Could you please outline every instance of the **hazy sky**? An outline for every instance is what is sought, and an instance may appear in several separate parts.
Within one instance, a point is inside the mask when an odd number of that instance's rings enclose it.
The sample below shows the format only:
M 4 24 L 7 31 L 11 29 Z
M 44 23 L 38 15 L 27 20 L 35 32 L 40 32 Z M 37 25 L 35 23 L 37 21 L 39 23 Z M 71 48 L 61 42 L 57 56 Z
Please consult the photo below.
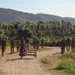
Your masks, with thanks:
M 14 9 L 20 11 L 31 13 L 35 13 L 34 14 L 38 13 L 42 13 L 56 15 L 63 17 L 74 17 L 75 19 L 75 0 L 0 0 L 0 7 L 3 8 L 7 8 Z

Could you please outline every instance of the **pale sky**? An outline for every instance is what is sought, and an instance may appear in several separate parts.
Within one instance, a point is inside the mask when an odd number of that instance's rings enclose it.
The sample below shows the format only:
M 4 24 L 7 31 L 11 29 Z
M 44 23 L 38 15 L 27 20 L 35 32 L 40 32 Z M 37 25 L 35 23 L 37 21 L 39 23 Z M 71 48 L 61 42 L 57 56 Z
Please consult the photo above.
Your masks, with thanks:
M 16 10 L 20 11 L 25 12 L 36 14 L 37 13 L 42 13 L 46 14 L 55 15 L 63 17 L 71 17 L 75 18 L 75 0 L 0 0 L 0 8 L 7 8 Z

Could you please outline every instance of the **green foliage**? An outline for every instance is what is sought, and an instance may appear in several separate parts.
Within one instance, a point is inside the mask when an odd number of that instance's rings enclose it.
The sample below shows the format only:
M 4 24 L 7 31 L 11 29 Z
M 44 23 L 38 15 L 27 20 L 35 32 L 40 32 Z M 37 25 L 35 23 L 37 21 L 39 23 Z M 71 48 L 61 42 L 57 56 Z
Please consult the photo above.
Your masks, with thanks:
M 63 61 L 65 62 L 61 62 L 57 67 L 57 69 L 62 70 L 67 70 L 67 72 L 75 73 L 75 61 Z
M 10 43 L 7 42 L 6 45 L 9 46 L 10 46 Z
M 69 73 L 69 75 L 75 75 L 75 55 L 73 54 L 65 54 L 60 57 L 61 61 L 58 65 L 56 69 L 60 70 L 64 70 L 62 71 Z
M 9 38 L 16 38 L 20 37 L 18 38 L 25 37 L 23 38 L 34 36 L 32 37 L 37 36 L 43 36 L 44 40 L 46 41 L 45 46 L 47 42 L 47 45 L 50 45 L 51 42 L 51 44 L 54 43 L 53 45 L 57 46 L 58 44 L 58 42 L 56 38 L 57 38 L 61 37 L 59 38 L 66 37 L 64 38 L 70 37 L 74 38 L 75 36 L 75 25 L 73 25 L 69 22 L 62 21 L 61 23 L 57 21 L 53 21 L 45 22 L 40 21 L 37 23 L 32 23 L 28 21 L 24 23 L 18 22 L 14 22 L 7 24 L 0 24 L 0 33 L 8 37 Z M 50 40 L 48 40 L 49 37 Z
M 23 29 L 19 29 L 17 33 L 18 37 L 19 38 L 24 37 L 25 38 L 29 37 L 28 38 L 32 36 L 32 33 L 29 28 L 25 28 Z
M 8 37 L 2 34 L 0 34 L 0 39 L 3 38 L 5 38 L 7 41 Z
M 9 33 L 8 36 L 13 38 L 16 37 L 16 31 L 14 29 L 10 29 L 12 30 L 7 33 Z
M 45 42 L 44 43 L 45 46 L 59 46 L 60 42 L 60 40 L 54 40 L 54 38 L 52 39 L 44 38 Z

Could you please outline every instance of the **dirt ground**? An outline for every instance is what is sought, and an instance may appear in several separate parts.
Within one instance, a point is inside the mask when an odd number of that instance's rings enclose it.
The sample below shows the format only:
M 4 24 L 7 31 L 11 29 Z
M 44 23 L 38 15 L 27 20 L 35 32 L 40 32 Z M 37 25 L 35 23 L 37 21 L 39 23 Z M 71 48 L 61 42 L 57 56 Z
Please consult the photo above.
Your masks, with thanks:
M 42 58 L 48 55 L 52 56 L 56 56 L 56 55 L 60 54 L 60 48 L 56 47 L 44 47 L 44 51 L 37 51 L 37 59 L 36 59 L 32 56 L 25 56 L 21 59 L 19 55 L 20 54 L 15 51 L 15 53 L 14 54 L 10 54 L 10 49 L 6 50 L 4 56 L 5 57 L 1 57 L 0 55 L 0 75 L 53 75 L 45 69 L 42 65 L 41 62 L 41 58 Z

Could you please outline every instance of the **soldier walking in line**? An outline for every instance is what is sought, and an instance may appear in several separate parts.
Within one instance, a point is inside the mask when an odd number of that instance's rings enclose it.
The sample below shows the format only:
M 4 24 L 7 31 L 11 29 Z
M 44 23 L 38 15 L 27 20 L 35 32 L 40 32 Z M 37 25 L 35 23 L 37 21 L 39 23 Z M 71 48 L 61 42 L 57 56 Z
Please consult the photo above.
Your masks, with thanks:
M 11 51 L 11 53 L 15 53 L 14 52 L 15 43 L 13 39 L 11 39 L 10 43 L 11 47 L 10 45 Z
M 64 54 L 65 50 L 65 38 L 63 38 L 60 43 L 61 53 L 62 54 Z
M 38 38 L 34 38 L 32 44 L 33 44 L 33 48 L 37 50 L 38 50 L 39 46 L 39 42 Z
M 32 42 L 33 47 L 35 50 L 36 46 L 36 42 L 35 44 L 36 39 L 34 38 Z
M 66 43 L 66 49 L 69 53 L 70 49 L 70 39 L 68 38 L 65 43 Z
M 41 48 L 43 48 L 44 43 L 44 39 L 41 39 Z
M 74 52 L 75 52 L 75 40 L 73 39 L 72 38 L 71 45 L 71 51 Z
M 39 49 L 40 41 L 39 43 L 39 38 L 36 38 L 36 42 L 35 40 L 36 46 L 37 51 Z
M 2 53 L 1 53 L 3 57 L 4 55 L 4 54 L 6 46 L 6 41 L 3 37 L 1 41 L 1 45 Z

